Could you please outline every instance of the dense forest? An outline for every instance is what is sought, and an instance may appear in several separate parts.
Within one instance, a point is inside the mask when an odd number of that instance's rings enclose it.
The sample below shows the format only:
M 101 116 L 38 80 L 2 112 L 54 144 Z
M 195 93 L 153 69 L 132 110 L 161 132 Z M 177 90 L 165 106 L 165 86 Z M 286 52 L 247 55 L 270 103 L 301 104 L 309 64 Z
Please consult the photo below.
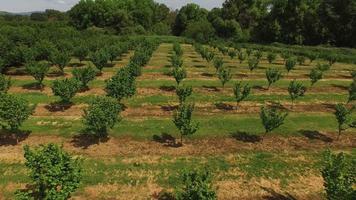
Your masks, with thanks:
M 215 8 L 209 11 L 195 4 L 188 4 L 177 10 L 171 10 L 166 5 L 157 3 L 152 0 L 82 0 L 67 12 L 63 13 L 53 10 L 48 10 L 43 13 L 33 13 L 29 18 L 38 21 L 62 21 L 78 29 L 99 28 L 111 33 L 123 35 L 141 34 L 150 35 L 171 35 L 188 37 L 201 42 L 209 42 L 215 40 L 228 40 L 235 42 L 273 43 L 273 42 L 304 45 L 315 45 L 324 44 L 345 47 L 356 47 L 356 1 L 352 0 L 226 0 L 220 8 Z M 17 20 L 27 18 L 16 16 L 4 16 L 4 20 Z

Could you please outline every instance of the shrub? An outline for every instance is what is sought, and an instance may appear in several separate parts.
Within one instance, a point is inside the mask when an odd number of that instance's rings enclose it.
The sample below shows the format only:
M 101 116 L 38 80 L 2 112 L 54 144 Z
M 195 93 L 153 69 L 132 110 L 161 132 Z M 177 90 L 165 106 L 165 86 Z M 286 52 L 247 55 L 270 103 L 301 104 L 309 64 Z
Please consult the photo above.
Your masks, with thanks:
M 74 49 L 73 55 L 79 59 L 80 63 L 82 63 L 83 59 L 84 61 L 86 57 L 87 57 L 89 53 L 89 49 L 86 45 L 82 45 L 80 46 L 79 46 L 75 48 Z
M 39 86 L 42 88 L 43 86 L 43 81 L 46 76 L 47 75 L 50 68 L 51 67 L 47 64 L 49 63 L 39 62 L 30 62 L 25 65 L 26 69 L 27 72 L 37 81 Z
M 356 70 L 352 71 L 351 70 L 350 74 L 354 81 L 355 79 L 356 81 Z
M 307 57 L 310 61 L 310 63 L 311 63 L 318 58 L 318 54 L 314 53 L 309 53 L 308 52 Z
M 29 102 L 26 100 L 12 95 L 6 94 L 0 94 L 0 125 L 4 127 L 8 127 L 11 131 L 16 131 L 21 125 L 24 121 L 28 119 L 31 114 L 32 114 L 35 107 L 36 106 L 30 106 Z
M 263 56 L 263 52 L 258 50 L 257 50 L 254 55 L 255 55 L 255 56 L 259 61 Z
M 271 52 L 270 51 L 267 55 L 267 59 L 270 64 L 272 64 L 276 59 L 277 55 L 275 53 Z
M 304 65 L 305 61 L 305 57 L 303 56 L 299 56 L 298 55 L 297 60 L 299 64 L 300 65 Z
M 187 97 L 191 96 L 193 90 L 191 86 L 184 86 L 180 87 L 176 87 L 176 93 L 179 99 L 180 104 L 184 103 Z
M 136 77 L 141 76 L 142 72 L 142 67 L 138 64 L 137 64 L 134 62 L 129 62 L 129 64 L 125 67 L 127 67 L 129 71 L 131 76 Z
M 270 132 L 284 124 L 284 121 L 288 114 L 287 113 L 283 113 L 279 111 L 278 111 L 276 107 L 269 108 L 265 107 L 262 107 L 261 109 L 260 116 L 263 125 L 265 129 L 265 135 Z
M 182 67 L 183 63 L 183 62 L 182 58 L 178 56 L 178 55 L 174 53 L 172 56 L 171 62 L 173 67 Z
M 223 67 L 219 69 L 218 72 L 218 77 L 224 89 L 226 83 L 230 81 L 232 77 L 231 70 L 224 67 Z
M 285 65 L 286 69 L 288 72 L 288 73 L 295 68 L 296 64 L 297 64 L 297 62 L 295 58 L 289 58 L 288 60 L 287 58 Z
M 172 72 L 172 74 L 176 81 L 177 85 L 178 85 L 187 77 L 187 73 L 185 69 L 182 67 L 178 67 L 180 68 L 174 68 Z
M 235 49 L 230 49 L 228 52 L 228 54 L 232 60 L 233 59 L 237 56 L 237 53 Z
M 353 126 L 356 121 L 353 121 L 351 116 L 353 111 L 354 111 L 355 107 L 353 107 L 350 109 L 349 109 L 345 106 L 341 104 L 337 104 L 335 107 L 335 111 L 334 114 L 338 123 L 338 138 L 339 138 L 342 132 Z
M 109 54 L 103 49 L 102 49 L 90 54 L 90 59 L 91 61 L 100 72 L 102 72 L 102 69 L 106 66 L 109 59 Z
M 183 186 L 183 187 L 178 190 L 177 191 L 177 199 L 180 200 L 189 200 L 187 199 L 196 200 L 216 200 L 217 196 L 215 190 L 213 189 L 212 182 L 212 177 L 211 173 L 207 170 L 194 170 L 192 171 L 184 170 L 181 174 L 180 180 L 181 179 Z
M 180 132 L 181 140 L 181 145 L 183 145 L 183 136 L 190 135 L 194 134 L 198 129 L 199 125 L 196 123 L 192 122 L 192 116 L 194 109 L 194 105 L 192 104 L 181 104 L 175 112 L 173 118 L 173 122 L 179 131 Z
M 266 70 L 266 76 L 268 83 L 268 90 L 272 84 L 276 82 L 282 78 L 282 74 L 278 69 L 270 68 Z
M 234 95 L 236 102 L 236 108 L 238 107 L 239 103 L 248 97 L 250 93 L 251 89 L 251 87 L 247 84 L 243 86 L 241 82 L 237 82 L 236 84 L 235 82 L 233 89 Z
M 0 75 L 0 94 L 4 93 L 8 93 L 7 92 L 11 86 L 11 79 L 6 77 L 5 75 L 1 74 Z
M 247 50 L 246 48 L 246 53 L 249 58 L 253 52 L 253 50 L 248 48 Z
M 284 60 L 286 62 L 291 56 L 290 52 L 283 52 L 282 51 L 281 56 Z
M 323 78 L 323 72 L 321 70 L 317 69 L 312 69 L 309 75 L 309 77 L 311 80 L 311 86 L 312 86 L 316 83 Z
M 331 65 L 327 64 L 322 64 L 318 63 L 316 68 L 321 71 L 324 72 L 328 71 L 331 67 Z
M 106 47 L 104 51 L 108 54 L 107 55 L 108 60 L 110 60 L 110 63 L 114 63 L 113 62 L 121 53 L 120 48 L 116 45 L 111 45 L 107 47 Z
M 324 153 L 324 160 L 323 167 L 321 171 L 322 176 L 324 180 L 324 185 L 326 192 L 326 196 L 328 200 L 350 200 L 354 198 L 355 192 L 353 188 L 353 184 L 355 183 L 355 163 L 346 157 L 342 152 L 338 154 L 332 154 L 329 150 Z
M 248 66 L 250 71 L 252 72 L 253 70 L 258 68 L 259 63 L 259 59 L 258 59 L 254 57 L 253 57 L 249 59 L 248 62 Z
M 349 94 L 348 103 L 352 101 L 355 101 L 356 99 L 356 80 L 354 80 L 351 84 L 348 90 L 349 92 Z
M 53 93 L 55 96 L 59 96 L 61 100 L 61 103 L 67 104 L 71 102 L 71 100 L 76 94 L 80 89 L 80 83 L 78 80 L 74 79 L 69 79 L 67 78 L 63 80 L 55 80 L 51 88 Z
M 93 80 L 95 79 L 97 72 L 93 67 L 89 66 L 90 67 L 80 68 L 74 68 L 72 72 L 74 79 L 75 79 L 80 82 L 81 86 L 79 87 L 82 89 L 88 89 L 88 83 Z
M 127 67 L 120 69 L 116 75 L 110 79 L 106 81 L 106 85 L 105 92 L 106 90 L 108 96 L 118 99 L 119 103 L 123 98 L 128 98 L 132 96 L 136 93 L 136 88 L 135 77 L 131 75 L 131 74 Z
M 65 52 L 61 52 L 57 50 L 55 50 L 51 52 L 50 60 L 52 64 L 57 66 L 60 70 L 63 75 L 64 73 L 64 69 L 69 63 L 71 59 L 69 53 Z
M 220 52 L 224 55 L 230 54 L 229 53 L 229 49 L 227 47 L 223 46 L 219 46 L 218 48 Z
M 205 58 L 209 64 L 213 59 L 214 59 L 215 55 L 213 52 L 209 51 L 207 51 L 205 57 Z
M 88 108 L 84 110 L 83 121 L 87 129 L 95 134 L 100 138 L 103 137 L 107 137 L 107 133 L 109 128 L 113 128 L 117 122 L 119 122 L 121 119 L 118 114 L 122 111 L 120 104 L 114 99 L 110 97 L 97 97 L 90 103 Z
M 219 69 L 222 68 L 222 67 L 224 63 L 223 58 L 219 57 L 215 57 L 217 58 L 214 58 L 214 63 L 213 63 L 216 70 L 217 73 Z
M 183 51 L 180 44 L 178 43 L 174 43 L 173 48 L 173 49 L 177 56 L 178 55 L 180 58 L 183 54 Z
M 74 158 L 71 156 L 60 147 L 55 144 L 50 144 L 46 145 L 42 145 L 35 149 L 31 150 L 29 146 L 25 146 L 24 149 L 25 165 L 30 171 L 31 185 L 31 189 L 24 191 L 20 190 L 16 192 L 17 199 L 69 199 L 72 193 L 79 187 L 82 177 L 82 171 L 81 162 L 78 158 Z
M 240 65 L 246 58 L 246 57 L 244 53 L 242 52 L 244 51 L 240 51 L 238 54 L 238 58 L 240 62 Z
M 326 59 L 329 63 L 330 67 L 331 66 L 338 61 L 338 56 L 335 54 L 328 54 L 327 56 L 326 54 Z
M 306 91 L 306 87 L 302 85 L 304 84 L 299 83 L 295 80 L 294 80 L 290 82 L 288 89 L 289 94 L 292 101 L 292 109 L 294 105 L 294 101 L 298 98 L 302 96 L 304 96 L 304 95 Z

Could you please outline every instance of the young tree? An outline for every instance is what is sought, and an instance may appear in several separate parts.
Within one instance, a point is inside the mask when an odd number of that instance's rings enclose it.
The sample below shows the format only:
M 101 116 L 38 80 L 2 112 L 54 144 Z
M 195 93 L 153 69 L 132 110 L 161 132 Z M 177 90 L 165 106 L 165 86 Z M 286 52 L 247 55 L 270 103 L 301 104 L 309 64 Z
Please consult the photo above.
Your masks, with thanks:
M 178 55 L 174 53 L 172 56 L 171 60 L 172 66 L 178 68 L 178 67 L 182 67 L 183 63 L 183 62 L 182 58 L 178 56 Z
M 71 59 L 69 53 L 63 51 L 61 52 L 57 50 L 53 50 L 55 51 L 52 51 L 50 56 L 50 60 L 52 64 L 57 66 L 60 70 L 60 71 L 64 76 L 64 69 L 69 63 Z
M 298 55 L 297 60 L 299 64 L 300 65 L 304 65 L 305 61 L 305 57 L 303 56 L 299 56 Z
M 11 86 L 11 79 L 6 77 L 5 75 L 1 74 L 0 75 L 0 95 L 6 93 L 7 93 L 7 92 Z
M 78 80 L 74 79 L 70 79 L 66 78 L 67 79 L 59 80 L 55 80 L 51 88 L 53 93 L 55 96 L 59 96 L 61 100 L 61 103 L 66 104 L 72 103 L 71 102 L 71 100 L 76 94 L 80 89 L 80 83 Z
M 258 59 L 254 57 L 250 58 L 249 58 L 248 62 L 248 66 L 251 73 L 254 69 L 257 69 L 259 64 L 259 59 Z
M 182 67 L 178 67 L 180 68 L 174 68 L 172 72 L 172 74 L 176 81 L 177 85 L 178 85 L 187 77 L 187 73 L 185 69 Z
M 356 99 L 356 80 L 354 80 L 351 84 L 348 90 L 349 92 L 349 94 L 348 103 L 352 102 L 350 101 L 355 101 Z
M 281 56 L 284 60 L 286 62 L 291 56 L 290 52 L 283 52 L 282 51 Z
M 194 109 L 194 105 L 192 104 L 181 104 L 175 112 L 173 118 L 174 116 L 173 122 L 179 131 L 181 136 L 181 145 L 183 145 L 183 136 L 195 134 L 194 133 L 198 130 L 199 124 L 192 122 L 192 116 Z
M 311 86 L 312 86 L 316 83 L 323 78 L 323 72 L 321 70 L 317 69 L 312 69 L 309 75 L 309 77 L 311 80 Z
M 37 81 L 40 88 L 43 88 L 43 81 L 46 76 L 47 75 L 50 68 L 51 67 L 47 64 L 49 63 L 41 62 L 30 62 L 25 65 L 26 69 L 27 72 Z
M 286 60 L 285 66 L 288 73 L 295 68 L 295 67 L 297 63 L 296 59 L 294 58 L 290 58 Z
M 344 155 L 344 153 L 334 154 L 328 149 L 324 154 L 324 160 L 323 167 L 321 171 L 322 176 L 324 180 L 324 185 L 326 193 L 327 200 L 349 200 L 353 199 L 355 192 L 353 188 L 353 184 L 355 183 L 355 163 Z
M 235 49 L 230 49 L 228 52 L 228 54 L 232 60 L 233 59 L 237 56 L 237 53 Z
M 238 82 L 234 84 L 233 90 L 236 102 L 236 109 L 237 109 L 240 102 L 244 100 L 249 96 L 251 89 L 251 87 L 247 84 L 243 86 L 241 82 Z
M 309 53 L 308 52 L 307 57 L 310 61 L 310 64 L 314 62 L 313 61 L 317 59 L 318 58 L 318 54 L 314 53 Z
M 304 96 L 304 95 L 306 91 L 306 87 L 302 85 L 304 84 L 299 83 L 295 80 L 294 80 L 290 82 L 288 89 L 289 94 L 292 101 L 292 109 L 294 106 L 294 101 L 298 98 L 302 96 Z
M 345 106 L 341 104 L 337 104 L 335 107 L 335 111 L 334 114 L 338 123 L 338 140 L 342 132 L 353 126 L 355 122 L 352 119 L 352 112 L 354 111 L 355 107 L 353 107 L 350 109 L 349 109 Z
M 227 47 L 223 46 L 219 46 L 218 48 L 220 52 L 224 55 L 227 55 L 229 53 L 229 49 Z
M 119 103 L 124 98 L 128 98 L 132 96 L 136 93 L 136 88 L 135 77 L 131 75 L 130 70 L 126 67 L 121 69 L 120 69 L 116 75 L 110 79 L 106 81 L 106 85 L 105 92 L 106 90 L 108 96 L 118 99 Z
M 29 102 L 27 100 L 8 94 L 0 94 L 0 125 L 8 128 L 12 131 L 16 131 L 21 126 L 24 121 L 28 119 L 31 114 L 32 114 L 35 107 L 36 106 L 30 106 Z
M 266 76 L 268 83 L 268 90 L 272 84 L 276 82 L 282 78 L 282 73 L 277 69 L 272 68 L 268 68 L 266 71 Z
M 81 64 L 83 60 L 85 60 L 89 53 L 89 48 L 85 45 L 82 45 L 75 47 L 73 53 L 73 55 L 79 59 L 79 60 Z
M 105 49 L 102 49 L 90 54 L 90 59 L 91 61 L 100 72 L 101 73 L 103 68 L 106 66 L 109 59 L 109 56 Z
M 332 65 L 327 64 L 323 64 L 317 63 L 316 69 L 321 70 L 319 71 L 325 72 L 329 70 L 330 70 L 331 66 Z
M 209 51 L 207 51 L 205 57 L 205 58 L 209 64 L 213 59 L 214 59 L 215 55 L 213 52 Z
M 179 87 L 180 86 L 176 87 L 176 93 L 179 99 L 180 104 L 186 103 L 185 102 L 187 97 L 191 96 L 193 90 L 191 86 L 183 86 Z
M 267 55 L 267 59 L 270 64 L 272 64 L 276 59 L 277 55 L 273 52 L 269 52 Z
M 270 132 L 284 124 L 284 121 L 288 114 L 289 113 L 283 113 L 279 111 L 278 111 L 276 107 L 269 108 L 265 107 L 262 107 L 261 109 L 260 116 L 263 125 L 265 129 L 265 135 Z
M 218 72 L 218 77 L 220 81 L 222 84 L 223 88 L 224 88 L 226 83 L 230 81 L 232 77 L 231 70 L 224 67 L 223 67 L 219 69 Z
M 354 81 L 356 81 L 356 70 L 354 70 L 350 72 L 350 74 Z
M 174 43 L 173 48 L 173 50 L 176 54 L 177 55 L 180 57 L 183 55 L 183 51 L 180 44 L 178 43 Z
M 82 174 L 81 160 L 78 158 L 74 158 L 64 151 L 63 148 L 55 144 L 50 144 L 46 145 L 41 145 L 41 146 L 31 150 L 27 144 L 24 148 L 25 165 L 30 171 L 31 185 L 31 189 L 24 191 L 20 190 L 16 192 L 17 199 L 69 199 L 71 195 L 79 186 L 83 175 Z
M 242 52 L 244 51 L 240 51 L 238 54 L 238 58 L 240 62 L 240 65 L 245 59 L 246 61 L 246 57 L 244 53 Z
M 88 89 L 88 83 L 93 80 L 95 79 L 97 72 L 94 67 L 88 66 L 90 67 L 81 68 L 77 68 L 73 69 L 72 73 L 74 78 L 75 79 L 80 82 L 81 86 L 79 87 L 82 89 Z
M 254 55 L 255 55 L 255 56 L 259 61 L 263 56 L 263 52 L 259 50 L 257 50 Z
M 181 173 L 181 179 L 183 186 L 183 187 L 177 190 L 177 200 L 211 200 L 216 200 L 217 196 L 215 190 L 213 189 L 212 182 L 212 176 L 210 172 L 206 169 L 204 170 L 195 170 L 191 171 L 185 170 Z
M 246 48 L 246 53 L 249 58 L 252 54 L 253 52 L 253 50 L 248 48 L 247 50 Z
M 108 60 L 110 60 L 111 65 L 113 62 L 121 53 L 119 46 L 118 46 L 114 44 L 115 45 L 111 45 L 105 48 L 104 51 L 106 51 L 108 58 Z
M 219 57 L 215 57 L 214 60 L 214 62 L 213 63 L 216 70 L 217 73 L 221 67 L 222 68 L 224 64 L 223 58 Z
M 83 122 L 87 129 L 92 132 L 98 137 L 100 143 L 100 138 L 107 137 L 108 130 L 114 127 L 116 123 L 120 122 L 122 120 L 119 116 L 120 112 L 122 111 L 122 107 L 120 105 L 117 100 L 110 97 L 97 97 L 90 103 L 88 108 L 84 110 Z
M 338 56 L 335 54 L 329 54 L 326 56 L 326 60 L 328 61 L 330 66 L 331 66 L 338 61 Z

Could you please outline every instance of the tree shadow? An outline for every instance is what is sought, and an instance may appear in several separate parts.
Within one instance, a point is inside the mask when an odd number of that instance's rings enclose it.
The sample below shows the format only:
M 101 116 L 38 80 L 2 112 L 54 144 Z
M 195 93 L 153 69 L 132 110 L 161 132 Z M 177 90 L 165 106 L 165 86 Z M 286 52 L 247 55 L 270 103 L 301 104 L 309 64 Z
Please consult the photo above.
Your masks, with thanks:
M 87 131 L 83 131 L 81 134 L 74 136 L 70 142 L 72 143 L 74 147 L 78 148 L 87 149 L 91 146 L 96 144 L 105 143 L 108 141 L 109 141 L 109 137 L 102 137 L 100 138 L 92 134 L 84 133 Z
M 107 68 L 112 68 L 116 65 L 115 61 L 112 63 L 108 63 L 104 66 Z
M 247 143 L 257 143 L 261 141 L 262 141 L 262 137 L 260 136 L 251 134 L 246 132 L 238 131 L 237 132 L 231 133 L 231 137 L 239 141 L 241 141 Z
M 205 85 L 201 86 L 205 89 L 207 89 L 209 91 L 217 92 L 220 91 L 216 86 L 208 86 Z
M 29 83 L 22 86 L 23 89 L 32 90 L 43 90 L 43 86 L 42 88 L 41 85 L 39 83 L 35 82 L 31 83 Z
M 215 107 L 220 110 L 222 110 L 229 111 L 234 110 L 234 106 L 232 106 L 232 105 L 221 102 L 216 102 L 218 103 L 214 103 Z
M 319 140 L 324 142 L 329 143 L 333 142 L 333 139 L 323 134 L 318 131 L 306 130 L 299 130 L 299 133 L 311 140 Z
M 175 86 L 160 86 L 159 88 L 160 90 L 170 92 L 175 91 L 176 87 L 175 89 Z
M 266 91 L 269 89 L 262 86 L 256 85 L 255 85 L 251 88 L 262 91 Z
M 161 135 L 153 135 L 152 137 L 153 141 L 163 144 L 164 146 L 177 148 L 182 146 L 181 144 L 176 142 L 176 138 L 171 135 L 167 133 L 161 133 Z
M 73 68 L 77 67 L 81 67 L 85 66 L 85 63 L 71 63 L 67 65 L 69 66 L 67 67 L 72 67 Z
M 338 88 L 344 90 L 348 90 L 348 88 L 350 87 L 341 85 L 335 84 L 331 84 L 332 87 Z
M 207 77 L 213 77 L 215 75 L 213 74 L 204 72 L 204 73 L 201 74 L 202 76 Z
M 46 76 L 51 78 L 55 78 L 65 76 L 66 74 L 67 73 L 63 73 L 60 71 L 53 71 L 49 72 Z
M 270 102 L 269 101 L 270 105 L 267 105 L 271 108 L 275 108 L 281 110 L 288 110 L 288 108 L 287 108 L 280 103 L 272 101 L 271 103 L 271 101 Z
M 177 106 L 173 106 L 167 105 L 169 106 L 161 106 L 161 110 L 168 112 L 174 111 L 175 110 L 179 107 Z
M 199 65 L 194 65 L 195 68 L 206 68 L 206 66 L 205 65 L 201 65 L 197 64 Z
M 55 103 L 51 103 L 45 106 L 46 109 L 51 112 L 63 112 L 69 109 L 73 106 L 73 103 L 69 103 L 65 104 L 61 102 L 53 102 Z
M 262 197 L 265 200 L 298 200 L 290 194 L 289 193 L 285 194 L 287 195 L 281 194 L 272 189 L 264 187 L 260 187 L 265 191 L 269 193 L 269 194 Z
M 23 141 L 27 139 L 29 136 L 31 132 L 32 131 L 25 131 L 17 130 L 16 132 L 12 132 L 6 129 L 1 129 L 0 132 L 0 146 L 14 146 L 18 144 L 18 143 Z
M 167 64 L 162 67 L 166 68 L 172 68 L 172 65 Z
M 12 76 L 10 75 L 17 76 L 23 76 L 28 75 L 27 70 L 24 68 L 17 68 L 14 70 L 9 70 L 11 69 L 5 70 L 3 71 L 5 71 L 4 74 L 7 75 Z

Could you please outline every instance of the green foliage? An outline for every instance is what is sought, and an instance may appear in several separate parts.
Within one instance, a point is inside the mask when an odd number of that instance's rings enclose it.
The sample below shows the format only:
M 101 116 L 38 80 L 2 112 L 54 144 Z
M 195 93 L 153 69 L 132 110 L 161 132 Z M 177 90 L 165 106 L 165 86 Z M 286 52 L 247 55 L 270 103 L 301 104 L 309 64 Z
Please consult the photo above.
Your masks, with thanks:
M 186 29 L 183 34 L 185 37 L 193 39 L 198 42 L 205 43 L 212 41 L 215 37 L 215 32 L 214 28 L 211 23 L 207 20 L 205 19 L 201 19 L 201 20 L 189 23 Z
M 51 52 L 50 56 L 50 60 L 52 64 L 57 66 L 60 70 L 63 75 L 64 73 L 64 69 L 69 63 L 71 59 L 69 53 L 61 51 L 55 50 Z
M 207 61 L 209 63 L 214 59 L 215 55 L 214 53 L 210 51 L 206 51 L 206 53 L 204 57 Z
M 342 104 L 338 104 L 335 106 L 335 110 L 334 114 L 338 123 L 338 131 L 339 135 L 338 138 L 341 134 L 343 130 L 344 131 L 349 128 L 352 127 L 355 122 L 353 121 L 352 116 L 352 112 L 354 111 L 355 107 L 353 107 L 350 109 L 349 109 L 345 106 Z
M 113 62 L 117 57 L 121 55 L 121 50 L 118 45 L 119 44 L 115 44 L 111 45 L 107 47 L 103 48 L 106 49 L 103 51 L 106 51 L 108 58 L 109 61 L 110 59 L 110 63 L 114 63 Z
M 11 86 L 11 79 L 6 77 L 5 75 L 1 74 L 0 75 L 0 94 L 4 93 L 8 93 L 7 92 Z
M 108 129 L 114 127 L 116 123 L 118 123 L 121 119 L 118 114 L 123 110 L 117 100 L 110 97 L 96 97 L 89 105 L 89 107 L 84 110 L 83 121 L 87 129 L 95 134 L 99 137 L 107 137 Z
M 295 68 L 296 64 L 297 64 L 297 60 L 293 57 L 288 59 L 287 58 L 285 65 L 286 69 L 288 72 L 288 73 Z
M 180 200 L 216 200 L 217 196 L 215 190 L 213 189 L 212 182 L 212 176 L 210 172 L 206 169 L 204 170 L 192 170 L 194 171 L 185 170 L 181 173 L 180 178 L 182 182 L 183 187 L 178 189 L 176 192 L 177 194 L 177 199 Z
M 108 96 L 118 99 L 120 101 L 124 98 L 128 98 L 132 96 L 136 93 L 136 88 L 135 77 L 133 76 L 132 75 L 127 67 L 120 69 L 116 75 L 110 79 L 106 81 L 106 85 L 105 90 L 106 91 Z
M 330 66 L 331 66 L 338 61 L 338 56 L 335 54 L 329 54 L 326 56 L 326 60 L 328 61 Z
M 237 56 L 237 53 L 235 49 L 231 49 L 229 51 L 228 49 L 228 54 L 232 60 L 233 59 Z
M 59 80 L 55 80 L 51 88 L 54 95 L 60 97 L 62 103 L 66 104 L 71 103 L 71 100 L 76 94 L 80 89 L 81 84 L 80 83 L 78 80 L 71 78 L 73 79 L 71 79 L 65 78 L 67 79 Z
M 173 46 L 173 50 L 178 57 L 181 57 L 183 55 L 183 51 L 180 44 L 178 43 L 174 43 Z
M 266 76 L 268 83 L 268 90 L 272 84 L 276 82 L 282 78 L 282 74 L 278 69 L 272 68 L 268 68 L 266 71 Z
M 138 64 L 134 62 L 131 62 L 131 60 L 127 66 L 126 66 L 128 69 L 131 75 L 131 76 L 136 77 L 141 76 L 142 72 L 142 67 Z
M 89 48 L 85 45 L 81 45 L 76 47 L 75 47 L 73 51 L 73 55 L 79 59 L 80 63 L 84 60 L 85 60 L 89 53 Z
M 263 56 L 263 52 L 259 50 L 257 50 L 254 55 L 259 61 Z
M 262 107 L 261 109 L 260 116 L 263 125 L 265 129 L 265 134 L 269 133 L 270 132 L 284 124 L 284 121 L 288 114 L 289 113 L 285 113 L 278 111 L 276 107 L 266 108 L 268 107 Z
M 242 52 L 244 51 L 240 51 L 238 54 L 238 58 L 240 62 L 240 65 L 245 59 L 246 61 L 246 57 L 244 53 Z
M 191 135 L 195 133 L 198 130 L 199 124 L 192 122 L 192 116 L 194 109 L 194 105 L 192 104 L 181 104 L 177 109 L 174 114 L 173 118 L 173 122 L 179 131 L 181 136 L 181 145 L 183 145 L 183 136 Z
M 271 64 L 276 60 L 277 54 L 276 54 L 273 52 L 269 52 L 267 55 L 267 59 L 270 64 Z
M 255 58 L 257 57 L 251 57 L 253 58 L 249 58 L 248 61 L 248 66 L 250 71 L 252 72 L 253 70 L 258 68 L 259 63 L 259 59 Z
M 325 72 L 329 70 L 330 70 L 331 66 L 332 65 L 326 64 L 322 64 L 318 63 L 316 68 L 319 70 L 323 72 Z
M 53 58 L 49 58 L 53 56 L 54 56 L 52 52 L 58 53 L 58 50 L 56 50 L 54 44 L 47 40 L 41 40 L 37 42 L 36 42 L 33 48 L 35 48 L 34 49 L 36 53 L 36 59 L 39 60 L 48 60 L 52 61 Z
M 354 81 L 355 79 L 356 81 L 356 70 L 354 70 L 350 72 L 350 74 Z
M 6 94 L 0 94 L 0 126 L 9 128 L 10 130 L 15 131 L 19 128 L 24 121 L 28 119 L 31 114 L 32 114 L 35 107 L 36 106 L 30 106 L 29 102 L 26 100 L 12 95 Z
M 27 191 L 20 190 L 16 192 L 17 199 L 69 199 L 72 193 L 79 187 L 83 174 L 80 160 L 71 156 L 56 144 L 50 144 L 46 145 L 42 145 L 35 149 L 31 150 L 29 146 L 24 146 L 24 156 L 26 160 L 25 165 L 30 170 L 31 186 Z
M 182 67 L 183 63 L 183 61 L 181 57 L 174 53 L 173 54 L 171 60 L 172 66 L 177 68 L 178 67 Z
M 95 79 L 97 72 L 94 67 L 88 66 L 90 67 L 79 68 L 75 68 L 72 70 L 73 78 L 80 82 L 81 86 L 79 87 L 82 89 L 88 89 L 88 83 L 93 80 Z
M 294 80 L 292 81 L 291 81 L 288 87 L 288 91 L 291 99 L 292 101 L 292 107 L 293 105 L 295 100 L 300 97 L 304 96 L 304 95 L 306 91 L 307 90 L 305 86 L 302 85 L 304 84 L 299 83 L 295 80 Z
M 219 51 L 224 55 L 228 55 L 230 51 L 229 48 L 228 48 L 224 46 L 218 46 Z
M 41 62 L 30 62 L 25 65 L 26 70 L 38 83 L 40 87 L 43 87 L 43 81 L 46 76 L 47 75 L 50 68 L 51 67 L 47 64 L 49 63 Z
M 172 74 L 176 81 L 177 85 L 178 85 L 187 77 L 187 73 L 185 69 L 182 67 L 177 67 L 179 68 L 174 68 L 172 72 Z
M 291 53 L 289 52 L 282 52 L 281 55 L 282 59 L 283 58 L 285 62 L 290 58 L 291 58 Z
M 233 91 L 234 95 L 237 105 L 242 101 L 246 99 L 250 94 L 251 90 L 251 87 L 247 84 L 243 86 L 241 82 L 238 82 L 234 84 Z
M 230 81 L 232 77 L 231 70 L 226 68 L 227 67 L 221 67 L 218 71 L 218 77 L 224 89 L 225 84 Z
M 303 56 L 299 56 L 298 55 L 297 60 L 299 64 L 300 65 L 304 65 L 306 58 Z
M 324 154 L 324 160 L 323 167 L 321 171 L 322 176 L 324 180 L 324 185 L 326 193 L 327 200 L 351 200 L 356 196 L 354 196 L 356 191 L 352 188 L 355 183 L 356 179 L 355 169 L 356 165 L 355 161 L 348 158 L 346 156 L 343 152 L 337 154 L 333 154 L 329 149 Z
M 179 99 L 180 104 L 186 103 L 185 102 L 187 97 L 191 96 L 193 90 L 191 86 L 179 86 L 177 87 L 176 88 L 176 93 Z
M 310 63 L 314 63 L 312 62 L 317 59 L 319 56 L 318 54 L 311 52 L 313 53 L 309 53 L 306 55 L 307 57 L 310 61 Z
M 316 83 L 323 78 L 323 72 L 320 70 L 316 68 L 314 69 L 312 69 L 309 75 L 309 77 L 311 80 L 311 86 L 312 86 Z
M 253 49 L 247 48 L 246 51 L 247 56 L 250 57 L 252 55 L 253 51 Z
M 216 70 L 218 72 L 220 68 L 222 68 L 224 64 L 224 62 L 223 58 L 219 57 L 215 57 L 214 60 L 214 62 L 213 63 Z
M 348 90 L 349 92 L 349 97 L 348 102 L 355 101 L 356 99 L 356 80 L 354 80 L 351 84 Z
M 110 58 L 110 56 L 105 49 L 102 49 L 90 54 L 90 59 L 91 61 L 100 72 L 102 72 L 102 69 L 106 66 L 108 61 Z

